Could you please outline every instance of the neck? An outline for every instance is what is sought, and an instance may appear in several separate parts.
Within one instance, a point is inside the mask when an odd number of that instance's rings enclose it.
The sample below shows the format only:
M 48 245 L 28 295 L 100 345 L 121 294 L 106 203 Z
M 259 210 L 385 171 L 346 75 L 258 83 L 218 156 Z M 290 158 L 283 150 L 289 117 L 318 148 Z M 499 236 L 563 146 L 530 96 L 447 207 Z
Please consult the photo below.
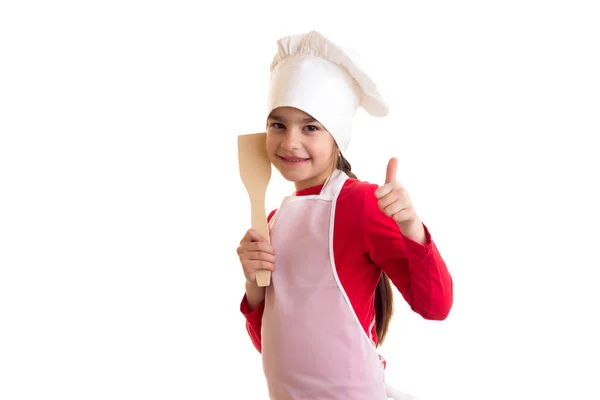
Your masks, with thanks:
M 307 189 L 314 186 L 323 185 L 335 170 L 335 167 L 334 169 L 326 171 L 319 175 L 304 181 L 299 182 L 295 182 L 295 186 L 296 192 Z

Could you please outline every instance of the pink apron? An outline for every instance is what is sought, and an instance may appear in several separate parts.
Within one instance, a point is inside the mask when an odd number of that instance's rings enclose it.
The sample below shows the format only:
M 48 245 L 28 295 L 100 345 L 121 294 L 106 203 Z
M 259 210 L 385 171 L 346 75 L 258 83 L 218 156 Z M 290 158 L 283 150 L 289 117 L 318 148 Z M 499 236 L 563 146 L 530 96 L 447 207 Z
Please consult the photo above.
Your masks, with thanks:
M 338 278 L 333 257 L 333 227 L 336 200 L 348 176 L 337 169 L 328 179 L 320 194 L 311 196 L 286 196 L 271 221 L 271 243 L 276 252 L 277 271 L 272 274 L 272 284 L 266 289 L 265 308 L 262 323 L 262 345 L 263 367 L 271 400 L 384 400 L 389 397 L 396 400 L 415 399 L 385 384 L 384 369 L 373 342 L 362 327 Z

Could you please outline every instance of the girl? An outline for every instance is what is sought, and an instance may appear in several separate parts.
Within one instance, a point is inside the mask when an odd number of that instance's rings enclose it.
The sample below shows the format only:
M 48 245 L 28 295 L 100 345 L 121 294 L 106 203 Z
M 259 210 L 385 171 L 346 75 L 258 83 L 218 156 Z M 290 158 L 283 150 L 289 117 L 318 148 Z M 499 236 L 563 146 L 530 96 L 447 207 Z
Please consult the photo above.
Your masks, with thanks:
M 412 398 L 386 385 L 384 377 L 385 362 L 375 350 L 384 341 L 393 309 L 392 283 L 414 311 L 429 320 L 445 320 L 453 303 L 452 278 L 427 229 L 418 216 L 407 192 L 396 180 L 397 159 L 392 158 L 388 165 L 385 184 L 380 187 L 357 179 L 343 153 L 349 146 L 352 120 L 359 106 L 374 116 L 386 116 L 387 108 L 373 83 L 338 46 L 316 31 L 305 34 L 285 37 L 278 41 L 279 50 L 272 63 L 266 135 L 268 158 L 286 180 L 294 182 L 296 190 L 294 194 L 283 199 L 280 207 L 270 213 L 271 244 L 254 230 L 247 231 L 237 250 L 246 280 L 246 289 L 240 309 L 245 318 L 250 339 L 263 358 L 263 367 L 271 400 L 321 399 L 362 400 L 407 399 Z M 259 269 L 272 270 L 272 284 L 266 288 L 256 285 L 255 272 Z

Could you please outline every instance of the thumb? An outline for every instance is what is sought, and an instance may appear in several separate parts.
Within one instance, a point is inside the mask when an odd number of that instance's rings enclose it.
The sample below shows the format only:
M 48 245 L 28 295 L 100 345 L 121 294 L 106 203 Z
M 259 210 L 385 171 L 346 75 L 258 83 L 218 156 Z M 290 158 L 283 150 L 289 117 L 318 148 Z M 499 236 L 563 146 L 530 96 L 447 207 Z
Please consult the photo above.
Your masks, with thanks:
M 253 229 L 250 229 L 250 241 L 255 242 L 267 242 L 266 238 L 262 236 L 259 232 Z
M 265 241 L 267 240 L 255 230 L 253 229 L 249 229 L 242 240 L 244 242 L 256 242 Z
M 396 175 L 398 162 L 397 158 L 393 157 L 395 158 L 391 158 L 387 166 L 386 179 L 385 183 L 388 183 L 396 181 Z

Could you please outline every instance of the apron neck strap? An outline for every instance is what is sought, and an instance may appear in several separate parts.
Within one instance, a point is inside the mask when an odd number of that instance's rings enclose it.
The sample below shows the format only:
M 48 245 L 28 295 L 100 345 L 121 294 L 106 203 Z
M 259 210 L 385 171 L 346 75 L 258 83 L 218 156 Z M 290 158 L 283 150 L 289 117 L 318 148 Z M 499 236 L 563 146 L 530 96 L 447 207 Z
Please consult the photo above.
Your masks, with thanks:
M 331 199 L 337 196 L 348 176 L 342 170 L 336 169 L 327 179 L 325 183 L 322 188 L 319 196 Z

